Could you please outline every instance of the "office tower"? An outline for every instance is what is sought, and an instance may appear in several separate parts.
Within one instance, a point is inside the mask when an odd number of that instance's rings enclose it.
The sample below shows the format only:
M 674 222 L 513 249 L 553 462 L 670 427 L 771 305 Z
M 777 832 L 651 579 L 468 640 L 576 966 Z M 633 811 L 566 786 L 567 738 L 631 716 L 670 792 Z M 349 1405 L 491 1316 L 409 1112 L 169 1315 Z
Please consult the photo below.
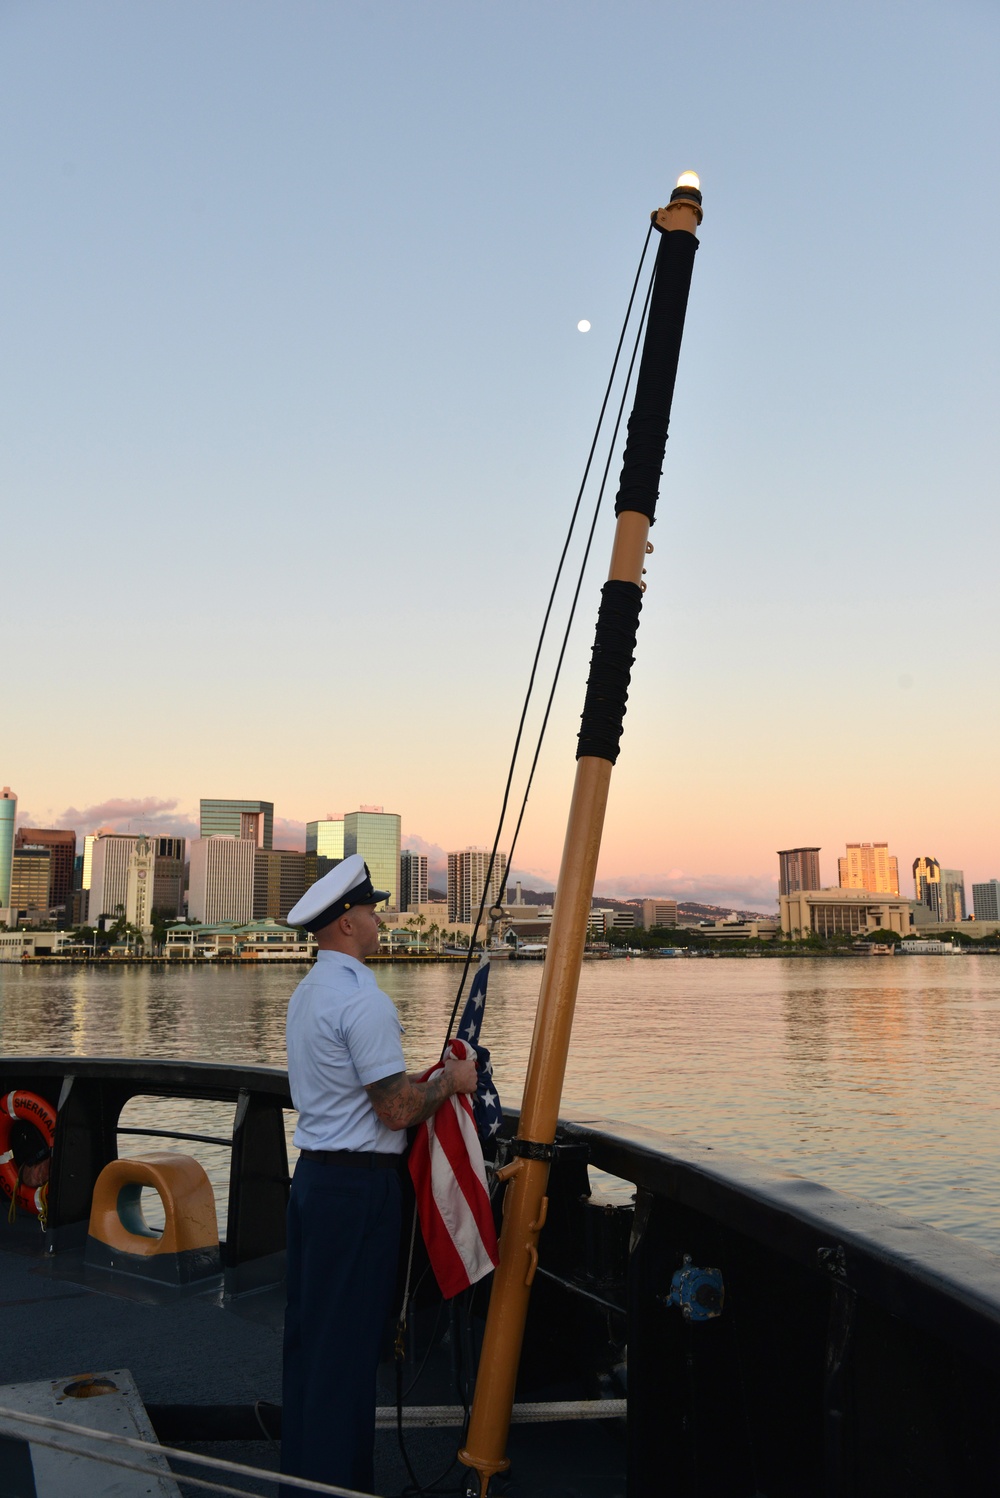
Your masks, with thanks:
M 938 921 L 941 917 L 941 869 L 937 860 L 929 856 L 922 856 L 915 859 L 912 867 L 916 902 L 927 907 Z
M 846 857 L 838 859 L 839 887 L 863 890 L 899 896 L 898 862 L 896 857 L 889 854 L 887 843 L 856 843 L 846 845 Z
M 71 830 L 34 828 L 22 826 L 16 834 L 15 849 L 28 846 L 47 847 L 51 850 L 49 906 L 69 911 L 71 907 L 73 886 L 73 870 L 76 853 L 76 832 Z
M 386 908 L 399 910 L 401 818 L 398 814 L 385 813 L 381 806 L 363 806 L 356 812 L 347 813 L 344 818 L 344 857 L 360 854 L 368 866 L 372 883 L 376 889 L 384 889 L 390 891 Z
M 311 864 L 317 862 L 316 855 L 292 850 L 258 850 L 255 855 L 253 918 L 286 920 L 290 910 L 304 894 L 307 887 L 315 879 L 307 879 Z
M 193 841 L 191 847 L 188 911 L 190 918 L 208 926 L 228 921 L 246 925 L 253 917 L 255 856 L 258 849 L 250 838 L 221 834 Z
M 399 910 L 408 911 L 428 901 L 428 856 L 411 850 L 403 850 L 400 855 L 400 895 Z
M 966 907 L 963 871 L 941 867 L 934 858 L 922 857 L 914 861 L 913 870 L 916 901 L 926 906 L 938 921 L 950 923 L 962 921 L 966 918 Z
M 676 900 L 667 899 L 659 900 L 647 899 L 642 901 L 642 920 L 643 928 L 648 931 L 654 927 L 676 927 L 678 920 L 678 905 Z
M 1000 880 L 994 879 L 983 883 L 973 884 L 973 903 L 975 919 L 979 920 L 1000 922 Z
M 139 834 L 100 833 L 95 836 L 91 852 L 90 889 L 87 918 L 90 925 L 96 925 L 101 916 L 113 917 L 125 911 L 127 902 L 129 865 Z
M 154 912 L 173 919 L 182 913 L 186 840 L 182 838 L 140 835 L 135 840 L 128 867 L 125 906 L 126 919 L 141 929 L 150 927 Z
M 93 849 L 96 842 L 98 834 L 89 834 L 84 836 L 84 846 L 80 884 L 80 906 L 79 919 L 83 924 L 90 920 L 89 912 L 90 894 L 92 878 Z
M 0 795 L 0 910 L 7 909 L 10 905 L 10 888 L 14 845 L 17 798 L 8 786 L 4 786 Z
M 84 846 L 81 879 L 81 889 L 89 892 L 92 880 L 92 868 L 93 850 L 98 834 L 89 834 L 84 836 Z
M 468 924 L 475 920 L 482 899 L 490 857 L 489 850 L 471 847 L 448 854 L 447 902 L 449 922 Z M 506 854 L 497 852 L 484 909 L 484 916 L 494 904 L 502 904 L 506 891 Z
M 26 913 L 30 911 L 43 912 L 46 916 L 51 906 L 50 890 L 51 884 L 51 851 L 48 847 L 25 845 L 14 849 L 11 871 L 9 904 L 11 910 Z
M 817 890 L 821 888 L 819 857 L 820 848 L 816 847 L 791 849 L 778 852 L 779 862 L 779 894 L 784 895 L 795 893 L 801 890 Z
M 67 925 L 76 927 L 82 924 L 85 918 L 84 903 L 86 897 L 82 889 L 83 853 L 77 853 L 74 858 L 73 869 L 73 884 L 70 903 L 67 913 Z
M 344 858 L 344 817 L 315 820 L 306 824 L 306 852 L 314 854 L 332 861 L 330 867 Z
M 253 840 L 260 848 L 271 850 L 273 843 L 273 803 L 256 800 L 210 799 L 201 798 L 200 803 L 200 836 L 202 840 L 218 834 Z
M 942 867 L 940 871 L 941 888 L 940 907 L 940 919 L 950 923 L 964 921 L 967 913 L 964 883 L 964 872 L 956 869 L 948 869 Z

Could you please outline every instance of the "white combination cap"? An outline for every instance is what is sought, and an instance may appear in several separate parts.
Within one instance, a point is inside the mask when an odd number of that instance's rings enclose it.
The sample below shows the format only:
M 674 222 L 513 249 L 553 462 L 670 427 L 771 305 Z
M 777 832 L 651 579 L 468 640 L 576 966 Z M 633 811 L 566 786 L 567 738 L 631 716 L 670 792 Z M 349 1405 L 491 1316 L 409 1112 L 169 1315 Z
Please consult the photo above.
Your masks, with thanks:
M 287 918 L 290 925 L 303 927 L 313 932 L 318 931 L 354 907 L 360 905 L 377 905 L 390 898 L 390 892 L 375 889 L 372 884 L 368 867 L 360 854 L 352 854 L 312 885 L 290 911 Z

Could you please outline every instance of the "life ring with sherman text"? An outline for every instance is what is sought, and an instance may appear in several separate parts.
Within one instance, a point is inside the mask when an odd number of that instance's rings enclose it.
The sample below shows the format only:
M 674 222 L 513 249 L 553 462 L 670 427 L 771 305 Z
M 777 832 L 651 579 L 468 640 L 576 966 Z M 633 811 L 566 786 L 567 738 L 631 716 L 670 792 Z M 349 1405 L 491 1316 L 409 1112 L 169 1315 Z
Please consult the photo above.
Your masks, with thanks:
M 45 1225 L 49 1175 L 56 1123 L 56 1113 L 44 1099 L 27 1090 L 15 1090 L 4 1095 L 0 1104 L 0 1189 L 10 1203 L 9 1221 L 13 1221 L 18 1208 L 39 1218 Z

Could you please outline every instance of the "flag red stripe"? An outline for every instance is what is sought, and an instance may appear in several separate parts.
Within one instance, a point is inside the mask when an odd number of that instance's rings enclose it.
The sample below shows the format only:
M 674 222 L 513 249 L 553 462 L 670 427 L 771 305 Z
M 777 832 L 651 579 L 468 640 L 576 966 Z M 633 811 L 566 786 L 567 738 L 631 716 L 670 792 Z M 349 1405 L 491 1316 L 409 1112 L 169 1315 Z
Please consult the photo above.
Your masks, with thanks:
M 458 1094 L 443 1105 L 432 1118 L 418 1128 L 410 1153 L 409 1168 L 414 1185 L 420 1222 L 430 1261 L 443 1294 L 448 1299 L 486 1275 L 498 1261 L 498 1252 L 479 1139 L 469 1098 Z M 472 1048 L 458 1041 L 452 1043 L 464 1055 L 473 1054 Z M 440 1068 L 432 1067 L 419 1080 L 425 1080 Z
M 469 1286 L 470 1282 L 466 1268 L 450 1236 L 433 1196 L 429 1158 L 428 1136 L 425 1127 L 421 1126 L 414 1141 L 410 1157 L 410 1171 L 414 1184 L 421 1230 L 435 1277 L 445 1298 L 451 1298 Z
M 461 1122 L 453 1110 L 448 1110 L 449 1117 L 441 1117 L 446 1112 L 443 1108 L 437 1116 L 435 1132 L 475 1221 L 484 1245 L 496 1264 L 494 1223 L 488 1193 L 481 1178 L 476 1172 L 469 1157 L 467 1138 L 463 1132 Z M 474 1131 L 471 1108 L 465 1103 L 470 1123 Z

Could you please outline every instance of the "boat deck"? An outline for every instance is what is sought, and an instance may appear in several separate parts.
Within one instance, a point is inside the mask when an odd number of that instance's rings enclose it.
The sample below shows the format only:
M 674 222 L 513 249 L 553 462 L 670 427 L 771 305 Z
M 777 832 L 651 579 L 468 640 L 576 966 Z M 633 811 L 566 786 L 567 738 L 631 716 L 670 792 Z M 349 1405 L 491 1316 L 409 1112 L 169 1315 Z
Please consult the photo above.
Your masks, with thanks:
M 1000 1257 L 899 1214 L 697 1142 L 595 1120 L 561 1124 L 547 1189 L 549 1209 L 520 1364 L 517 1403 L 604 1400 L 599 1421 L 511 1426 L 512 1482 L 490 1488 L 529 1498 L 673 1492 L 680 1498 L 941 1498 L 996 1498 L 1000 1487 Z M 0 1304 L 5 1314 L 3 1383 L 28 1382 L 127 1367 L 163 1444 L 235 1457 L 274 1470 L 276 1446 L 262 1438 L 261 1417 L 276 1437 L 280 1396 L 283 1228 L 288 1179 L 283 1113 L 290 1107 L 285 1074 L 269 1069 L 109 1059 L 9 1058 L 0 1063 L 5 1088 L 25 1088 L 59 1107 L 45 1235 L 28 1216 L 0 1231 Z M 117 1153 L 122 1109 L 139 1095 L 197 1104 L 203 1098 L 233 1106 L 231 1148 L 222 1279 L 179 1291 L 84 1264 L 82 1254 L 95 1182 Z M 418 1237 L 405 1403 L 456 1411 L 468 1398 L 482 1340 L 486 1287 L 444 1306 L 422 1264 Z M 461 1438 L 457 1425 L 407 1430 L 407 1448 L 423 1487 L 462 1493 L 465 1470 L 445 1471 Z M 384 1495 L 404 1493 L 408 1481 L 391 1427 L 378 1436 L 377 1489 Z M 394 1408 L 394 1371 L 386 1360 L 377 1399 Z M 606 1402 L 623 1394 L 627 1348 L 628 1419 Z M 203 1143 L 203 1132 L 168 1136 Z
M 281 1399 L 281 1331 L 284 1291 L 273 1288 L 224 1300 L 220 1289 L 176 1291 L 85 1267 L 81 1255 L 41 1256 L 37 1225 L 26 1221 L 13 1231 L 14 1246 L 0 1252 L 0 1306 L 5 1332 L 4 1381 L 27 1382 L 88 1374 L 105 1368 L 128 1366 L 163 1444 L 277 1472 L 279 1447 L 273 1438 L 197 1441 L 185 1438 L 198 1424 L 197 1410 L 209 1408 L 216 1424 L 247 1427 L 246 1411 L 261 1402 L 261 1420 L 272 1429 Z M 493 1491 L 528 1498 L 624 1498 L 626 1453 L 623 1421 L 561 1422 L 513 1426 L 510 1440 L 511 1474 L 494 1482 Z M 459 1428 L 405 1430 L 405 1448 L 420 1483 L 429 1486 L 446 1472 L 459 1444 Z M 407 1404 L 457 1406 L 447 1337 L 433 1351 Z M 376 1490 L 383 1496 L 402 1494 L 410 1482 L 394 1429 L 379 1429 L 376 1438 Z M 379 1370 L 378 1404 L 395 1408 L 395 1368 L 388 1356 Z M 233 1485 L 264 1495 L 275 1493 L 274 1482 L 228 1478 Z M 466 1470 L 455 1464 L 443 1486 L 461 1492 Z M 183 1493 L 204 1491 L 180 1484 Z M 577 1392 L 553 1390 L 553 1398 Z

